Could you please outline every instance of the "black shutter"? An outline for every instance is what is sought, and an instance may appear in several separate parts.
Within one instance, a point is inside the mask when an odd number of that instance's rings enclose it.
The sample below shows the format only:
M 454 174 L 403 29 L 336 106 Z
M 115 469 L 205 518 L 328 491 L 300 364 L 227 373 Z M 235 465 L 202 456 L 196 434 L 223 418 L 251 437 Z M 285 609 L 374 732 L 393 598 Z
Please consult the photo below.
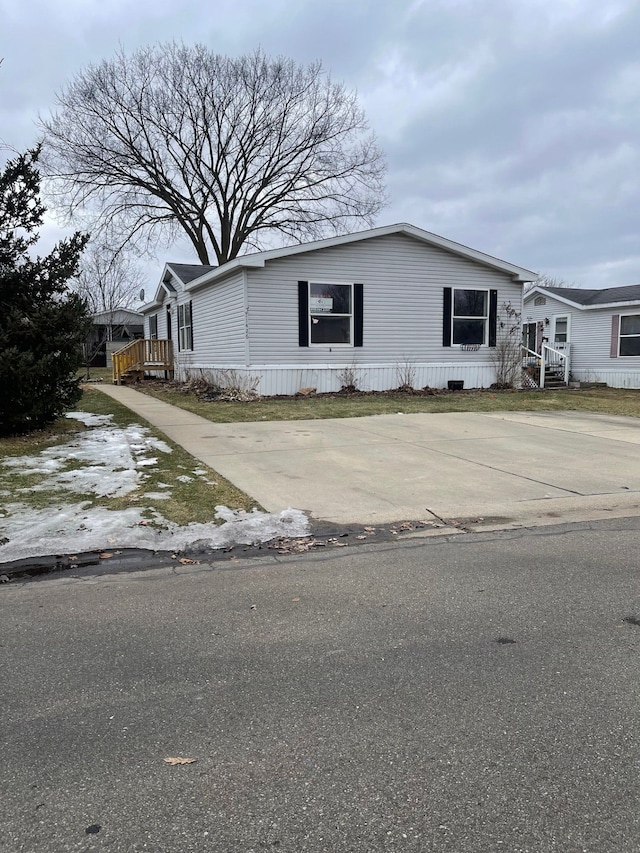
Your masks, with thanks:
M 363 347 L 363 284 L 357 282 L 354 286 L 354 347 Z
M 490 290 L 489 299 L 489 347 L 495 347 L 497 339 L 497 308 L 498 290 Z
M 299 335 L 299 347 L 309 347 L 309 319 L 308 282 L 304 281 L 298 281 Z
M 193 317 L 192 304 L 192 300 L 190 300 L 189 305 L 189 329 L 190 345 L 189 349 L 193 351 Z
M 451 347 L 451 336 L 452 314 L 452 288 L 448 287 L 443 289 L 443 347 Z

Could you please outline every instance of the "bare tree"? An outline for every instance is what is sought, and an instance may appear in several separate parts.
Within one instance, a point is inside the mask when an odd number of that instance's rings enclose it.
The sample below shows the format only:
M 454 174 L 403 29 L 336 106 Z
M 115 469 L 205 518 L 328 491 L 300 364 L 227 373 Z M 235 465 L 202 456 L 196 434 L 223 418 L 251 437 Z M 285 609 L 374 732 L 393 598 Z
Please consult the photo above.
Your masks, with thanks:
M 100 244 L 90 243 L 83 255 L 79 275 L 73 286 L 86 302 L 91 313 L 104 313 L 111 314 L 120 308 L 130 308 L 138 298 L 144 279 L 141 271 L 131 258 Z
M 150 249 L 181 234 L 188 236 L 200 262 L 221 264 L 250 249 L 261 248 L 276 236 L 295 240 L 314 239 L 330 233 L 343 233 L 356 225 L 371 225 L 386 200 L 384 186 L 385 162 L 354 93 L 329 78 L 318 61 L 305 67 L 285 58 L 269 58 L 260 51 L 237 59 L 215 54 L 202 45 L 191 47 L 170 43 L 145 48 L 128 57 L 121 50 L 113 59 L 83 70 L 57 97 L 57 111 L 41 123 L 45 134 L 45 162 L 54 181 L 54 203 L 70 217 L 97 211 L 99 228 L 107 229 L 123 243 L 132 240 Z
M 562 279 L 554 277 L 546 273 L 540 273 L 534 281 L 525 283 L 524 292 L 525 293 L 537 286 L 544 287 L 578 287 L 574 284 L 568 284 Z
M 119 316 L 119 309 L 131 309 L 141 290 L 143 282 L 142 272 L 126 254 L 115 252 L 102 244 L 90 244 L 83 254 L 79 276 L 70 283 L 70 288 L 81 296 L 94 320 L 92 331 L 86 340 L 83 353 L 87 378 L 89 378 L 91 362 L 104 346 L 107 341 L 112 341 L 122 335 L 122 331 L 126 325 Z

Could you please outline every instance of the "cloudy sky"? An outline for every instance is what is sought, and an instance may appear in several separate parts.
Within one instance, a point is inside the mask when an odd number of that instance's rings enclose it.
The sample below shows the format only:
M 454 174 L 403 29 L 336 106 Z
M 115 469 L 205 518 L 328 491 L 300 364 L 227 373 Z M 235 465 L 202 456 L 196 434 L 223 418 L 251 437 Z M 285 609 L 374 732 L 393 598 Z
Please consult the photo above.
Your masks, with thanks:
M 319 58 L 332 76 L 355 88 L 388 159 L 389 206 L 380 214 L 378 225 L 405 221 L 525 267 L 586 288 L 640 283 L 640 3 L 633 0 L 254 0 L 0 0 L 0 140 L 20 150 L 36 141 L 38 113 L 46 115 L 58 90 L 88 63 L 112 57 L 119 45 L 127 51 L 159 41 L 201 42 L 216 52 L 237 55 L 262 47 L 268 54 L 283 54 L 303 63 Z M 194 261 L 184 247 L 173 247 L 149 271 L 155 285 L 162 260 Z M 49 222 L 44 238 L 51 241 L 58 230 Z

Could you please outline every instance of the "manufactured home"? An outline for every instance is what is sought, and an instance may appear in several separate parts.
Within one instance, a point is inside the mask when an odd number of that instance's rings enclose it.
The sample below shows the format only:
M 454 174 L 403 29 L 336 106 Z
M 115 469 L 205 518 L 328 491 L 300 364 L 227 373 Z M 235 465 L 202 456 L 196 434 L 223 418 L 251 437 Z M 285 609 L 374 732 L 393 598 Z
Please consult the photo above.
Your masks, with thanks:
M 585 289 L 562 287 L 535 287 L 525 294 L 523 309 L 523 335 L 525 347 L 532 353 L 541 353 L 543 348 L 552 360 L 561 361 L 565 364 L 567 374 L 574 380 L 585 382 L 597 382 L 620 388 L 640 388 L 640 284 L 623 287 L 600 289 Z
M 324 392 L 340 390 L 348 368 L 362 390 L 383 390 L 397 387 L 407 380 L 415 387 L 490 387 L 496 380 L 495 347 L 504 326 L 499 317 L 504 306 L 521 307 L 523 284 L 537 278 L 533 272 L 405 223 L 243 256 L 218 267 L 167 263 L 152 302 L 143 307 L 148 369 L 166 369 L 168 363 L 178 379 L 225 371 L 252 381 L 261 395 L 293 395 L 306 386 Z

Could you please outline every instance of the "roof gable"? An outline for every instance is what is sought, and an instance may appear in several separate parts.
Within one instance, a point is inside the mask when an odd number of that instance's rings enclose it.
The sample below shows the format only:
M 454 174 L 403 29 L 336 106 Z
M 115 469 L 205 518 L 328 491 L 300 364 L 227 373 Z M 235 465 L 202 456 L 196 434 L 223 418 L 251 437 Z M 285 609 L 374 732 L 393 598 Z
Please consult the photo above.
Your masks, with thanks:
M 403 234 L 426 244 L 437 247 L 510 275 L 516 281 L 521 282 L 534 281 L 537 277 L 537 273 L 499 259 L 406 223 L 402 223 L 394 225 L 387 226 L 272 250 L 244 255 L 218 267 L 167 264 L 165 269 L 172 269 L 176 267 L 189 267 L 188 276 L 198 269 L 202 272 L 183 284 L 186 290 L 194 290 L 224 277 L 233 271 L 243 268 L 260 268 L 270 261 L 295 255 L 343 245 L 392 234 Z
M 164 302 L 167 296 L 174 296 L 184 291 L 187 284 L 209 271 L 216 269 L 215 266 L 172 263 L 165 263 L 162 275 L 152 300 L 140 309 L 145 314 L 160 307 Z

